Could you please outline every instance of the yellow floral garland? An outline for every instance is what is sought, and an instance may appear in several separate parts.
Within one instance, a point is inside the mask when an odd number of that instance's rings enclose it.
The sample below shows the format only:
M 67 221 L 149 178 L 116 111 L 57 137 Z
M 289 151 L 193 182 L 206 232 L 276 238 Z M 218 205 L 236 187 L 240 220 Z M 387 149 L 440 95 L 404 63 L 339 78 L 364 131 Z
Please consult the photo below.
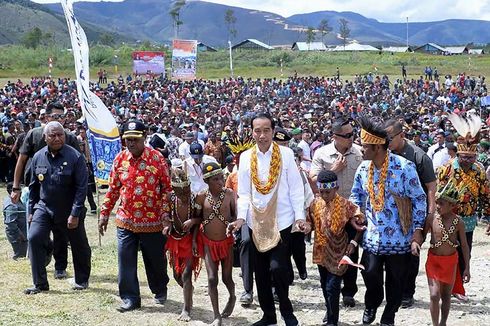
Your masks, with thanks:
M 266 183 L 261 182 L 258 175 L 257 152 L 256 147 L 252 147 L 251 160 L 251 171 L 252 181 L 255 187 L 258 192 L 264 195 L 270 193 L 277 183 L 281 169 L 281 155 L 279 146 L 274 141 L 271 146 L 273 146 L 271 159 L 268 176 L 269 175 L 268 179 Z
M 374 190 L 374 180 L 373 182 L 374 174 L 374 162 L 371 162 L 369 169 L 368 182 L 368 191 L 370 199 L 371 206 L 372 206 L 375 212 L 379 212 L 383 210 L 384 204 L 384 199 L 386 181 L 388 170 L 389 160 L 389 156 L 387 152 L 382 168 L 379 179 L 378 186 L 379 184 L 377 197 Z

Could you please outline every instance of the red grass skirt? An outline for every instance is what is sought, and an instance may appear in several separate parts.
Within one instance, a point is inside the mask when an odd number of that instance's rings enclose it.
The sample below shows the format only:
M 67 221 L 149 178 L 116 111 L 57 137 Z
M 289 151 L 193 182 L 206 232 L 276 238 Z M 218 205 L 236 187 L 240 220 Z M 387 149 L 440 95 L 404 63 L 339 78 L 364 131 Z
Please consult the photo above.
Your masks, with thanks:
M 218 263 L 226 258 L 230 255 L 230 250 L 233 246 L 234 242 L 234 237 L 232 236 L 226 238 L 222 240 L 217 241 L 211 240 L 206 237 L 204 233 L 202 233 L 202 239 L 203 245 L 208 247 L 213 262 Z
M 192 260 L 192 271 L 193 269 L 195 280 L 197 277 L 201 269 L 202 246 L 202 242 L 201 238 L 200 233 L 197 234 L 197 238 L 198 256 L 194 256 L 192 250 L 192 232 L 179 239 L 175 238 L 169 235 L 165 247 L 168 253 L 169 263 L 173 268 L 176 275 L 180 276 L 184 271 L 189 260 Z
M 429 249 L 426 265 L 426 274 L 428 278 L 436 280 L 442 283 L 453 284 L 453 288 L 452 293 L 465 295 L 465 291 L 463 285 L 461 276 L 458 264 L 458 254 L 456 251 L 453 255 L 445 256 L 434 255 Z

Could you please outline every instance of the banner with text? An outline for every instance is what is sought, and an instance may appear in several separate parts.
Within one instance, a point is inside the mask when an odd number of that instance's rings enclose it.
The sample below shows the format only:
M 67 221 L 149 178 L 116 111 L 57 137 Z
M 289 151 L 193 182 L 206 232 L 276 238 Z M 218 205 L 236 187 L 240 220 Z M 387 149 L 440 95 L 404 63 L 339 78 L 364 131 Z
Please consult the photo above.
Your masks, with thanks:
M 165 73 L 165 56 L 164 52 L 150 51 L 135 51 L 132 53 L 133 65 L 133 73 L 140 75 L 143 75 L 148 73 L 153 74 L 160 74 Z
M 89 138 L 89 144 L 95 179 L 98 184 L 107 184 L 112 166 L 115 157 L 121 150 L 121 142 L 119 136 L 119 131 L 114 117 L 99 97 L 92 92 L 89 87 L 89 49 L 87 39 L 84 31 L 78 22 L 74 14 L 72 0 L 62 0 L 61 2 L 67 23 L 70 36 L 75 63 L 77 89 L 83 115 L 90 131 L 86 134 Z
M 197 40 L 173 40 L 172 63 L 172 79 L 188 80 L 192 80 L 196 78 L 196 71 L 197 49 Z

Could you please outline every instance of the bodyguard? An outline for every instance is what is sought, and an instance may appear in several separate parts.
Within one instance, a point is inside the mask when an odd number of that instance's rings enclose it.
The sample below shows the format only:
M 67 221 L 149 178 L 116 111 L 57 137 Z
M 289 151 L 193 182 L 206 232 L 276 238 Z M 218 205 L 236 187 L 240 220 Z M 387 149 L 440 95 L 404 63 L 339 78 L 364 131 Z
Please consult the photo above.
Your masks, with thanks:
M 118 275 L 119 295 L 124 302 L 118 310 L 122 312 L 130 311 L 141 307 L 141 301 L 137 270 L 138 247 L 141 248 L 149 286 L 155 297 L 155 303 L 163 305 L 167 297 L 167 285 L 169 281 L 167 273 L 167 264 L 164 249 L 166 239 L 162 233 L 165 216 L 168 212 L 167 194 L 170 190 L 170 179 L 167 166 L 161 152 L 145 146 L 145 125 L 138 121 L 130 121 L 124 127 L 123 138 L 126 142 L 127 149 L 119 153 L 115 158 L 109 181 L 109 189 L 105 197 L 99 222 L 99 232 L 103 235 L 107 228 L 109 216 L 117 200 L 121 197 L 121 203 L 116 213 L 116 219 L 118 247 Z
M 47 146 L 38 151 L 34 156 L 32 162 L 29 189 L 29 195 L 30 227 L 28 236 L 29 246 L 29 256 L 31 264 L 34 287 L 25 290 L 25 294 L 36 294 L 40 292 L 49 290 L 45 264 L 50 232 L 61 237 L 67 237 L 71 245 L 75 275 L 74 289 L 81 290 L 87 288 L 91 267 L 91 251 L 84 226 L 85 209 L 84 204 L 87 188 L 87 171 L 84 156 L 65 143 L 65 134 L 62 124 L 53 120 L 44 127 L 44 136 Z

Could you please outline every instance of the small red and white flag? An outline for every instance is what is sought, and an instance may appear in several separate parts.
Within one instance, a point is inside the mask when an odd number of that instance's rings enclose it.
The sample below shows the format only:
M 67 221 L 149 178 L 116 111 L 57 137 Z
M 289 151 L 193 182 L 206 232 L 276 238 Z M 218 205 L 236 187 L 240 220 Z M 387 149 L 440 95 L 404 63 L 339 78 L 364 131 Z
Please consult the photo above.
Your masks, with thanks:
M 340 268 L 341 265 L 350 265 L 359 268 L 363 270 L 365 270 L 365 267 L 361 264 L 357 264 L 352 261 L 347 255 L 344 255 L 340 261 L 339 262 L 338 268 Z

